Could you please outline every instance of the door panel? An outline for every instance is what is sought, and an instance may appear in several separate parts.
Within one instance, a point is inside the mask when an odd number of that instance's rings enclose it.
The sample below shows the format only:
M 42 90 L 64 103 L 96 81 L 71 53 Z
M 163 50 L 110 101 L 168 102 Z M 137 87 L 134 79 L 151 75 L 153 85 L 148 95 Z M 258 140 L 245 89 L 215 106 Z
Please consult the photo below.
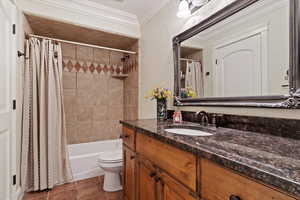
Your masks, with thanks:
M 10 169 L 11 165 L 10 164 L 11 160 L 10 157 L 11 139 L 12 135 L 11 131 L 12 119 L 11 103 L 12 88 L 11 84 L 12 70 L 14 68 L 12 60 L 12 55 L 13 41 L 12 30 L 13 10 L 14 8 L 10 1 L 4 0 L 0 0 L 0 42 L 1 46 L 0 51 L 0 109 L 0 178 L 0 200 L 6 200 L 10 199 L 10 187 L 11 183 L 10 181 L 11 173 Z
M 154 179 L 155 177 L 155 168 L 149 163 L 146 160 L 138 159 L 137 170 L 137 199 L 140 200 L 157 200 L 157 192 L 156 183 Z
M 217 60 L 216 69 L 217 92 L 216 96 L 228 97 L 235 96 L 257 96 L 262 95 L 261 59 L 261 35 L 256 35 L 219 47 L 216 51 Z
M 162 188 L 163 195 L 162 193 L 163 200 L 196 200 L 198 199 L 197 195 L 193 192 L 190 191 L 187 187 L 183 185 L 167 174 L 163 172 L 160 172 L 159 175 L 160 179 L 161 177 L 160 185 L 162 185 L 163 189 Z
M 124 147 L 123 153 L 124 151 L 124 175 L 123 173 L 124 179 L 124 184 L 123 182 L 124 188 L 124 194 L 125 200 L 135 200 L 135 180 L 136 176 L 135 171 L 135 153 L 128 148 L 127 149 L 124 145 L 123 149 Z

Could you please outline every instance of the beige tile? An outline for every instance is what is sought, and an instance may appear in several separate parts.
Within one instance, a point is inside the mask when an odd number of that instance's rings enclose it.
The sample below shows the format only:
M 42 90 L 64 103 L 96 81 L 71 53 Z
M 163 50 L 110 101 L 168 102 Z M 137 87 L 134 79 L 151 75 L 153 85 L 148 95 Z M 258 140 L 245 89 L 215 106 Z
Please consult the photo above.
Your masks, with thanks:
M 94 92 L 101 92 L 103 94 L 107 93 L 109 84 L 109 81 L 110 77 L 106 75 L 99 74 L 95 74 L 93 77 L 94 84 L 94 88 L 96 91 Z
M 121 90 L 119 89 L 123 90 L 123 81 L 119 79 L 113 78 L 109 78 L 108 82 L 108 86 L 110 90 Z
M 94 82 L 93 78 L 93 74 L 89 73 L 78 73 L 77 76 L 77 89 L 88 89 L 92 87 L 93 87 Z
M 77 139 L 77 129 L 76 124 L 68 125 L 67 123 L 66 127 L 67 135 L 67 143 L 70 144 L 76 144 L 81 142 Z
M 108 115 L 108 119 L 111 120 L 123 120 L 123 106 L 111 106 L 107 109 L 109 110 Z
M 93 113 L 93 108 L 94 106 L 89 105 L 85 105 L 79 104 L 76 109 L 77 111 L 76 116 L 77 114 L 77 121 L 80 122 L 86 122 L 90 121 L 91 123 L 93 114 L 92 111 Z
M 101 49 L 94 49 L 94 61 L 101 64 L 109 64 L 109 61 L 110 51 Z
M 80 143 L 90 142 L 90 140 L 89 136 L 91 135 L 92 129 L 92 122 L 78 122 L 76 125 L 77 131 L 76 140 L 79 141 L 80 141 Z
M 76 95 L 76 89 L 63 89 L 63 95 L 64 97 L 69 96 L 70 96 L 73 97 L 71 96 L 75 97 Z
M 110 134 L 109 132 L 110 138 L 108 139 L 115 139 L 119 138 L 119 137 L 121 134 L 122 130 L 122 126 L 119 121 L 120 120 L 114 120 L 110 121 L 110 131 L 109 129 Z
M 124 119 L 127 120 L 134 120 L 138 119 L 138 107 L 136 106 L 127 106 L 129 107 L 125 107 L 124 110 Z
M 93 60 L 93 48 L 82 46 L 77 46 L 76 49 L 76 54 L 77 60 L 84 61 L 88 61 L 92 62 Z
M 107 140 L 111 138 L 110 133 L 110 121 L 106 120 L 105 121 L 93 122 L 93 136 L 95 140 Z
M 63 74 L 63 88 L 66 89 L 76 89 L 76 74 L 78 73 L 74 72 L 70 72 L 64 71 Z
M 63 58 L 74 59 L 76 58 L 76 45 L 66 43 L 62 43 L 61 48 L 62 46 L 62 54 Z
M 99 121 L 108 120 L 109 116 L 108 117 L 109 112 L 108 110 L 108 106 L 99 105 L 95 105 L 93 108 L 93 121 Z
M 110 64 L 113 65 L 122 65 L 121 58 L 125 57 L 124 56 L 124 54 L 120 52 L 111 52 L 110 55 Z
M 64 97 L 64 103 L 65 113 L 75 113 L 76 109 L 75 111 L 76 105 L 76 96 L 72 96 L 66 95 Z
M 120 91 L 110 91 L 109 96 L 110 100 L 109 101 L 109 105 L 112 106 L 122 106 L 124 102 L 124 100 L 123 102 L 124 98 L 123 95 L 122 90 Z
M 77 105 L 96 105 L 97 100 L 94 95 L 89 92 L 85 90 L 78 90 L 77 93 L 76 97 L 76 101 Z
M 77 123 L 77 116 L 76 112 L 73 113 L 67 112 L 65 114 L 66 125 L 70 125 L 72 126 Z

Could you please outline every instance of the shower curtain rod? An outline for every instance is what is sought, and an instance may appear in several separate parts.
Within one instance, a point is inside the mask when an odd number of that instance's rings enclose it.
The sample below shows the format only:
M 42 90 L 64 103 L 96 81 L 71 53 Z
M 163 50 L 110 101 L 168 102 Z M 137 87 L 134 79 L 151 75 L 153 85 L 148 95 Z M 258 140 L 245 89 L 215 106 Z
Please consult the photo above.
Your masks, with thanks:
M 42 36 L 32 34 L 28 34 L 29 37 L 33 37 L 42 39 L 46 39 L 55 41 L 60 42 L 72 44 L 83 46 L 95 48 L 108 50 L 113 51 L 125 53 L 132 54 L 136 54 L 136 52 L 123 50 L 119 49 L 112 48 L 101 46 L 88 44 L 84 43 L 76 42 L 65 40 L 54 38 L 53 38 Z
M 200 62 L 202 61 L 192 59 L 180 58 L 180 60 L 185 61 L 189 61 Z

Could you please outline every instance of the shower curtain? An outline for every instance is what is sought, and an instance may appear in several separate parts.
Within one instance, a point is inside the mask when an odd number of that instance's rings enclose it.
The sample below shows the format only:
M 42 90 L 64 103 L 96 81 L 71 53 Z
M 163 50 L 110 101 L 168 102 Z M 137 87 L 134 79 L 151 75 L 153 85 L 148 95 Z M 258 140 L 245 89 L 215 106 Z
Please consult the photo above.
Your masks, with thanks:
M 200 62 L 198 61 L 187 61 L 186 76 L 185 80 L 185 84 L 186 88 L 189 87 L 195 91 L 198 98 L 199 97 L 203 97 L 204 95 L 204 88 L 203 71 L 202 66 Z
M 26 191 L 36 191 L 50 189 L 57 185 L 72 181 L 72 177 L 67 149 L 65 119 L 62 91 L 62 53 L 60 44 L 55 44 L 49 40 L 39 40 L 34 37 L 26 41 L 26 59 L 25 63 L 23 85 L 22 128 L 21 175 L 21 184 Z

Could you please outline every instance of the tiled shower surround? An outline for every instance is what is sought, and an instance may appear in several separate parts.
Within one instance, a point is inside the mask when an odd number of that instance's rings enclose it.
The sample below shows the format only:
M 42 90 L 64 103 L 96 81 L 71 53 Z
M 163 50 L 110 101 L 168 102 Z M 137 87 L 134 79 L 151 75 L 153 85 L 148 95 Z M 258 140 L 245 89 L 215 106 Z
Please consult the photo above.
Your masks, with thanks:
M 134 113 L 137 113 L 137 102 L 138 94 L 130 91 L 136 90 L 138 83 L 138 78 L 132 75 L 136 73 L 137 77 L 137 62 L 133 62 L 129 59 L 135 59 L 136 55 L 130 56 L 124 63 L 120 59 L 124 57 L 123 53 L 74 45 L 66 44 L 62 44 L 62 50 L 64 66 L 63 81 L 65 109 L 66 115 L 67 137 L 69 144 L 73 144 L 90 142 L 102 140 L 114 139 L 118 138 L 121 132 L 121 127 L 118 120 L 127 119 L 124 114 L 124 108 L 130 107 Z M 110 75 L 115 75 L 129 72 L 129 77 L 125 80 L 114 78 Z M 130 98 L 124 93 L 130 92 Z

